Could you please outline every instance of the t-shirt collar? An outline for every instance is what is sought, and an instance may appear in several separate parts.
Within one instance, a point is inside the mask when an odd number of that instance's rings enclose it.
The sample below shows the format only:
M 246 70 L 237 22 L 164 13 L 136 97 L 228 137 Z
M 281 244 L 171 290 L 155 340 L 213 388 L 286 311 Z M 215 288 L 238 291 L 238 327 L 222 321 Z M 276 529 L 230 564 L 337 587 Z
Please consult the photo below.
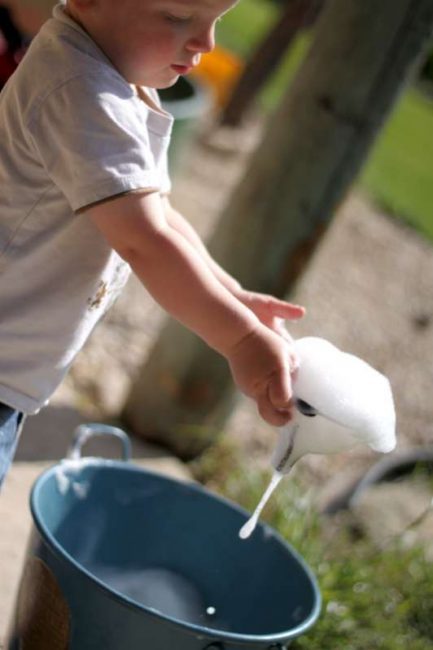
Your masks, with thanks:
M 91 50 L 99 55 L 99 57 L 108 62 L 112 65 L 109 59 L 103 51 L 82 26 L 67 13 L 64 2 L 61 2 L 54 6 L 52 14 L 54 20 L 56 20 L 68 26 L 81 34 L 86 40 Z

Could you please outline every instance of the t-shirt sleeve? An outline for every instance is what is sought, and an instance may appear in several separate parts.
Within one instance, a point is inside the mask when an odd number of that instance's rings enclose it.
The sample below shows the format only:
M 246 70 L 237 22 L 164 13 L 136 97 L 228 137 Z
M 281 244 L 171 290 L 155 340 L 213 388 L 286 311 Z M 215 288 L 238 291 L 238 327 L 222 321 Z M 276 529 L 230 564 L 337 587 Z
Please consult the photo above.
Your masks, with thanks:
M 150 109 L 134 93 L 131 87 L 120 78 L 90 75 L 76 76 L 54 90 L 33 110 L 28 126 L 31 138 L 47 174 L 63 193 L 74 211 L 96 202 L 127 191 L 145 189 L 167 193 L 170 188 L 167 166 L 167 152 L 170 135 L 165 128 L 149 132 L 148 115 Z

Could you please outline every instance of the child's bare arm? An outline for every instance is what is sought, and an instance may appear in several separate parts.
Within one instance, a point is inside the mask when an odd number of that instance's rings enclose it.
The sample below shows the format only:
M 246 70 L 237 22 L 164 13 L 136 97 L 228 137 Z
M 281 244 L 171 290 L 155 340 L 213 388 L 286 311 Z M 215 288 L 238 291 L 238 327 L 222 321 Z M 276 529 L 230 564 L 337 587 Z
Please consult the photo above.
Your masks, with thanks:
M 168 198 L 164 196 L 163 201 L 164 211 L 168 222 L 173 228 L 181 234 L 191 243 L 207 264 L 217 278 L 230 292 L 234 293 L 241 289 L 240 284 L 220 266 L 217 263 L 211 256 L 200 237 L 188 221 L 175 209 L 171 205 Z
M 211 346 L 224 355 L 245 336 L 256 328 L 258 321 L 252 312 L 240 304 L 218 281 L 191 244 L 167 223 L 160 198 L 157 193 L 144 194 L 130 193 L 89 208 L 87 212 L 113 248 L 130 264 L 134 271 L 159 304 L 182 323 L 193 330 Z
M 283 339 L 261 323 L 254 313 L 227 290 L 210 269 L 201 256 L 187 240 L 167 222 L 162 201 L 158 194 L 141 194 L 131 193 L 88 208 L 87 213 L 114 249 L 129 262 L 134 271 L 159 304 L 173 316 L 196 333 L 211 346 L 227 358 L 235 380 L 241 390 L 256 401 L 261 414 L 270 424 L 283 425 L 290 417 L 290 357 L 287 344 Z

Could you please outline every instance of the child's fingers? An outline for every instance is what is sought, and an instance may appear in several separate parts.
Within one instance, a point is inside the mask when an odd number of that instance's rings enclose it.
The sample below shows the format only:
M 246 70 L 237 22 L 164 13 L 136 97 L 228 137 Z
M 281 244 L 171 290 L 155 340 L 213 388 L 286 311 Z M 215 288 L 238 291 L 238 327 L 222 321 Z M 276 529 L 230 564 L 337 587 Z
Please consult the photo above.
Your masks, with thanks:
M 305 315 L 306 309 L 302 306 L 293 304 L 273 297 L 269 303 L 269 307 L 270 307 L 274 316 L 289 320 L 297 320 L 301 318 Z

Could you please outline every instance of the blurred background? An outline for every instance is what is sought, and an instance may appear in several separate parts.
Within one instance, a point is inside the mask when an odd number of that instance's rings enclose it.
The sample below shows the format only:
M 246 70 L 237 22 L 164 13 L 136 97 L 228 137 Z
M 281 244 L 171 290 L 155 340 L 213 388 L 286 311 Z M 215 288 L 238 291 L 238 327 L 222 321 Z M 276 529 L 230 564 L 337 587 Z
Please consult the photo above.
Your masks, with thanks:
M 433 647 L 433 478 L 433 406 L 431 398 L 433 367 L 433 48 L 430 26 L 426 24 L 424 41 L 408 55 L 404 85 L 392 81 L 399 48 L 381 67 L 384 87 L 390 78 L 390 90 L 377 105 L 371 92 L 371 109 L 353 113 L 369 133 L 353 161 L 344 130 L 336 131 L 328 162 L 298 182 L 300 211 L 290 202 L 265 209 L 269 233 L 282 227 L 290 242 L 301 220 L 307 247 L 296 242 L 284 252 L 287 267 L 296 267 L 296 274 L 263 277 L 267 259 L 279 259 L 278 241 L 255 257 L 255 274 L 239 266 L 252 288 L 265 288 L 306 305 L 308 312 L 303 322 L 288 327 L 294 337 L 318 335 L 363 358 L 390 378 L 396 401 L 399 443 L 392 471 L 385 468 L 354 506 L 349 503 L 354 488 L 379 459 L 365 449 L 332 457 L 311 457 L 302 461 L 273 498 L 262 516 L 301 552 L 318 576 L 324 599 L 323 617 L 309 635 L 293 643 L 293 648 L 363 650 L 367 648 L 426 650 Z M 164 315 L 133 278 L 116 305 L 94 333 L 48 408 L 27 422 L 17 459 L 24 464 L 61 459 L 73 425 L 93 418 L 122 425 L 140 441 L 153 444 L 153 454 L 172 455 L 193 478 L 252 510 L 269 478 L 269 459 L 276 433 L 259 421 L 249 402 L 233 392 L 223 368 Z M 243 0 L 218 23 L 217 47 L 188 78 L 160 94 L 164 105 L 177 118 L 171 157 L 174 203 L 187 215 L 203 237 L 233 271 L 249 245 L 248 178 L 256 178 L 260 158 L 264 159 L 279 124 L 282 142 L 288 130 L 303 132 L 302 103 L 317 80 L 307 78 L 324 40 L 323 58 L 336 49 L 343 23 L 332 24 L 332 12 L 339 3 L 295 0 Z M 15 0 L 0 3 L 0 84 L 5 84 L 54 4 L 48 1 Z M 356 69 L 349 49 L 337 83 L 331 75 L 335 61 L 329 59 L 330 90 L 321 107 L 338 122 L 350 91 L 368 83 L 368 67 Z M 332 166 L 340 145 L 346 147 L 332 191 L 323 191 L 314 205 L 318 217 L 313 221 L 311 205 L 321 182 L 330 187 L 325 168 Z M 282 157 L 278 179 L 281 197 L 292 182 L 296 161 Z M 318 136 L 308 144 L 306 157 L 317 158 L 328 142 Z M 247 214 L 233 234 L 224 217 Z M 361 40 L 371 38 L 353 22 L 345 27 Z M 310 120 L 322 134 L 335 128 L 321 124 L 321 113 Z M 400 31 L 401 51 L 407 48 L 409 25 Z M 288 215 L 284 227 L 272 219 L 277 210 Z M 387 2 L 390 21 L 398 7 Z M 371 11 L 370 24 L 378 17 Z

